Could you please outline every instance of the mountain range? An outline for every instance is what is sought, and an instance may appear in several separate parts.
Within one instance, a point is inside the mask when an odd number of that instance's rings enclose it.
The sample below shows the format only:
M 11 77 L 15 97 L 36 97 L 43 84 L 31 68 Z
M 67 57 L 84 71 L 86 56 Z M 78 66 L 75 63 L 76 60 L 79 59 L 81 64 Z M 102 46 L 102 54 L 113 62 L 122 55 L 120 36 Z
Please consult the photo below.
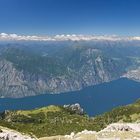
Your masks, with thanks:
M 21 98 L 19 97 L 32 96 L 42 94 L 51 94 L 62 93 L 72 91 L 80 90 L 88 86 L 95 85 L 114 80 L 118 79 L 121 77 L 127 77 L 135 80 L 134 76 L 130 76 L 133 70 L 135 70 L 135 75 L 139 73 L 140 59 L 140 52 L 139 41 L 131 41 L 133 42 L 125 41 L 86 41 L 72 41 L 67 41 L 11 41 L 7 42 L 3 41 L 0 42 L 0 94 L 1 98 L 4 97 Z

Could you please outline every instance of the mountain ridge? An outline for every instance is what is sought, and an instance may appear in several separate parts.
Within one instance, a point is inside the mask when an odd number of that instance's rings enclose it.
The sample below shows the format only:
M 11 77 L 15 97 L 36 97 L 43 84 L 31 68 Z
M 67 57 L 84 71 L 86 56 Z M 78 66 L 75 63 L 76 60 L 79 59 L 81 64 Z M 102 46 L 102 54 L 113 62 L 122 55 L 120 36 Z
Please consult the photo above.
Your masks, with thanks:
M 95 85 L 114 80 L 119 78 L 124 75 L 130 70 L 136 68 L 140 65 L 139 61 L 140 57 L 138 52 L 140 52 L 139 46 L 134 51 L 133 47 L 121 47 L 124 45 L 128 46 L 128 43 L 124 44 L 122 43 L 120 47 L 118 41 L 114 44 L 105 42 L 106 43 L 97 42 L 99 43 L 93 42 L 94 43 L 88 42 L 85 44 L 82 42 L 76 42 L 54 43 L 31 43 L 25 42 L 27 43 L 18 43 L 0 44 L 0 51 L 1 49 L 0 58 L 0 86 L 0 97 L 9 97 L 16 98 L 36 95 L 48 93 L 54 94 L 55 93 L 60 93 L 72 91 L 80 90 L 88 86 Z M 127 55 L 125 57 L 123 52 Z

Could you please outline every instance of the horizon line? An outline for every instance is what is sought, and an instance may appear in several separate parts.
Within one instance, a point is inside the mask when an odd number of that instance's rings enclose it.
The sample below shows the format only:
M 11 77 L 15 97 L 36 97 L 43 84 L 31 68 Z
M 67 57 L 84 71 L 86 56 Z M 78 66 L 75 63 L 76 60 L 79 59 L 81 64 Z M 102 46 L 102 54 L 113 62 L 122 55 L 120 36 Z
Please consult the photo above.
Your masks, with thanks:
M 101 40 L 120 41 L 119 40 L 133 41 L 136 40 L 140 41 L 140 36 L 126 36 L 111 34 L 113 35 L 98 35 L 92 34 L 88 35 L 87 33 L 87 35 L 83 34 L 63 34 L 49 35 L 45 34 L 47 35 L 20 35 L 13 33 L 10 34 L 6 33 L 0 33 L 0 41 L 13 40 L 18 40 L 16 41 L 21 40 L 40 41 L 67 41 L 65 40 L 78 41 L 82 40 L 84 41 Z

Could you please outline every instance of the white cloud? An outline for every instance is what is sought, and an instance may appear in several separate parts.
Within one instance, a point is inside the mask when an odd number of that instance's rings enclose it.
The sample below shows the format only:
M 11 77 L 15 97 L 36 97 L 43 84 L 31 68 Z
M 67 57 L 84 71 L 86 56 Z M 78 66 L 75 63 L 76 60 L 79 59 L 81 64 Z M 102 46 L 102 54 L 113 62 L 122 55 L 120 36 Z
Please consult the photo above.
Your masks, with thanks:
M 102 41 L 106 40 L 111 41 L 122 41 L 120 40 L 128 41 L 132 41 L 137 40 L 135 41 L 140 41 L 140 37 L 122 37 L 114 35 L 109 36 L 105 35 L 103 36 L 87 35 L 74 35 L 76 34 L 68 35 L 70 34 L 66 35 L 62 34 L 63 35 L 47 36 L 28 36 L 22 35 L 12 34 L 0 33 L 0 40 L 25 40 L 29 41 L 27 40 L 38 41 L 65 41 L 67 40 L 78 41 L 82 40 L 87 41 L 98 40 L 96 41 L 100 40 L 99 41 L 101 40 Z
M 2 36 L 7 36 L 9 34 L 3 33 L 0 34 Z
M 140 40 L 140 37 L 136 36 L 138 37 L 133 37 L 134 40 Z

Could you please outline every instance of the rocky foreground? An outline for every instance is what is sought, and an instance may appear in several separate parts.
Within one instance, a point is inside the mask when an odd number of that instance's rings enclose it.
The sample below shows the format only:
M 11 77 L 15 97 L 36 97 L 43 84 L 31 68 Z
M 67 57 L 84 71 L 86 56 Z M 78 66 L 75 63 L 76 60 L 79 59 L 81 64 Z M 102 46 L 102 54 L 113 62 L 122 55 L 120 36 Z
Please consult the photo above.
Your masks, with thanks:
M 4 127 L 0 127 L 0 140 L 38 140 L 34 137 L 28 136 L 29 135 L 22 134 L 14 130 L 9 129 Z
M 60 136 L 46 137 L 38 139 L 41 140 L 140 140 L 140 123 L 115 123 L 113 124 L 112 124 L 108 126 L 104 129 L 98 132 L 94 131 L 89 131 L 85 130 L 76 134 L 73 131 L 70 135 Z
M 60 136 L 58 136 L 46 137 L 38 139 L 32 136 L 27 135 L 23 134 L 20 133 L 14 130 L 9 129 L 4 127 L 0 127 L 0 140 L 140 140 L 140 123 L 115 123 L 108 126 L 104 129 L 98 132 L 94 131 L 91 131 L 85 130 L 81 132 L 76 133 L 76 135 L 73 131 L 70 135 Z

